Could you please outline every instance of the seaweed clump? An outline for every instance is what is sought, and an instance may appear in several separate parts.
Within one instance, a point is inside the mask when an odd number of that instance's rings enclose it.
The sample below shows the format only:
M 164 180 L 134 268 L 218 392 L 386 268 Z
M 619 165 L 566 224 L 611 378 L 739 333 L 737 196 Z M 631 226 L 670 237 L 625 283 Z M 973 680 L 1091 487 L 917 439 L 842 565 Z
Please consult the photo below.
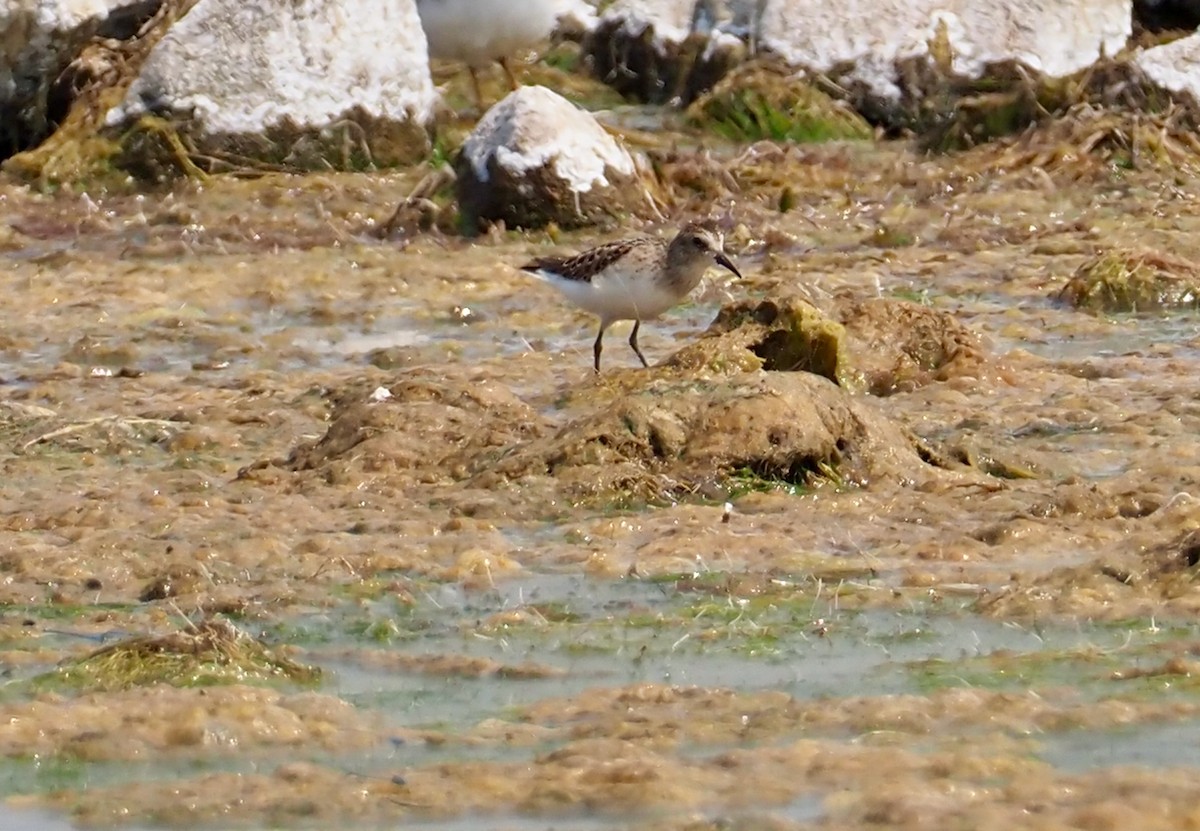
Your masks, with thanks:
M 35 686 L 62 687 L 95 691 L 114 691 L 159 683 L 182 687 L 277 681 L 307 684 L 315 683 L 320 677 L 319 669 L 302 665 L 276 653 L 223 619 L 209 619 L 163 635 L 136 637 L 106 646 L 79 659 L 69 661 L 35 679 Z
M 914 390 L 930 384 L 961 376 L 976 376 L 987 362 L 987 352 L 980 336 L 949 312 L 901 300 L 886 298 L 857 299 L 848 297 L 840 300 L 837 316 L 845 328 L 857 369 L 862 373 L 871 394 L 881 396 Z
M 1047 78 L 1014 63 L 992 68 L 976 81 L 944 81 L 939 93 L 929 97 L 944 104 L 923 115 L 914 126 L 920 148 L 934 153 L 976 149 L 963 160 L 964 166 L 983 172 L 1036 170 L 1079 178 L 1097 173 L 1110 174 L 1126 170 L 1176 168 L 1200 162 L 1200 111 L 1192 100 L 1176 98 L 1151 80 L 1130 58 L 1102 60 L 1085 70 L 1065 78 Z
M 1191 261 L 1157 252 L 1116 249 L 1103 252 L 1082 264 L 1063 288 L 1057 292 L 1057 299 L 1072 306 L 1097 312 L 1124 313 L 1200 307 L 1200 269 Z
M 717 86 L 690 106 L 687 115 L 693 125 L 704 127 L 732 141 L 774 141 L 817 142 L 841 139 L 862 140 L 872 138 L 873 132 L 869 124 L 847 104 L 830 96 L 792 70 L 776 63 L 755 62 L 743 66 L 724 78 Z

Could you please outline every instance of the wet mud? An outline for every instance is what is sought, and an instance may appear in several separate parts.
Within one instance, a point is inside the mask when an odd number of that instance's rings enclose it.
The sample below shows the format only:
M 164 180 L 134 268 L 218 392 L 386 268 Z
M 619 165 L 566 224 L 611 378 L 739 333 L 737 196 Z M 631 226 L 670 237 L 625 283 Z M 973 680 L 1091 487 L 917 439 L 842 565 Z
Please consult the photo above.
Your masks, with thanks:
M 713 273 L 690 300 L 640 332 L 650 370 L 616 348 L 602 376 L 590 370 L 594 322 L 514 266 L 536 255 L 585 247 L 630 229 L 525 233 L 497 230 L 470 240 L 434 229 L 376 233 L 424 173 L 218 179 L 138 196 L 0 185 L 0 275 L 6 300 L 0 343 L 0 782 L 11 821 L 135 827 L 718 828 L 1016 827 L 1179 828 L 1197 822 L 1197 696 L 1200 358 L 1190 281 L 1200 225 L 1194 170 L 1090 164 L 1005 168 L 991 156 L 923 157 L 904 144 L 837 143 L 798 150 L 764 146 L 671 152 L 662 175 L 698 185 L 679 211 L 717 213 L 744 281 Z M 91 674 L 97 651 L 132 642 L 145 658 L 193 668 L 155 682 L 126 662 L 117 673 Z M 208 620 L 255 644 L 258 672 L 195 633 Z M 1156 302 L 1112 306 L 1110 277 L 1124 269 Z M 739 188 L 713 202 L 700 191 L 715 166 Z M 671 233 L 671 225 L 630 220 L 637 231 Z

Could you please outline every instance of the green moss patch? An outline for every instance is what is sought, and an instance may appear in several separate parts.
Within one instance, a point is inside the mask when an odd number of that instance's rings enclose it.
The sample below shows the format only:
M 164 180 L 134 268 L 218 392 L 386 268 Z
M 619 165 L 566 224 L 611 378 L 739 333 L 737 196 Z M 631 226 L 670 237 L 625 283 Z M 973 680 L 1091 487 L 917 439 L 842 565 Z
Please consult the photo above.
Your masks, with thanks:
M 1155 311 L 1169 309 L 1194 309 L 1200 306 L 1200 268 L 1191 261 L 1154 251 L 1115 249 L 1106 251 L 1082 264 L 1069 281 L 1056 295 L 1057 299 L 1074 307 L 1097 312 L 1116 313 Z
M 733 141 L 771 140 L 776 141 L 816 142 L 840 139 L 870 139 L 873 131 L 865 120 L 845 103 L 834 99 L 792 71 L 776 64 L 750 63 L 727 76 L 711 91 L 692 104 L 687 113 L 690 122 Z
M 100 649 L 82 658 L 70 661 L 34 679 L 35 686 L 43 688 L 65 688 L 90 691 L 111 691 L 159 683 L 186 687 L 278 681 L 311 684 L 320 678 L 320 670 L 300 664 L 278 654 L 224 620 L 211 619 L 165 635 L 133 638 Z
M 737 373 L 760 368 L 768 371 L 807 372 L 822 376 L 847 389 L 861 389 L 862 382 L 848 359 L 843 325 L 826 316 L 810 303 L 796 294 L 759 300 L 741 301 L 724 306 L 704 337 L 676 353 L 669 361 L 669 365 L 687 368 L 727 368 Z

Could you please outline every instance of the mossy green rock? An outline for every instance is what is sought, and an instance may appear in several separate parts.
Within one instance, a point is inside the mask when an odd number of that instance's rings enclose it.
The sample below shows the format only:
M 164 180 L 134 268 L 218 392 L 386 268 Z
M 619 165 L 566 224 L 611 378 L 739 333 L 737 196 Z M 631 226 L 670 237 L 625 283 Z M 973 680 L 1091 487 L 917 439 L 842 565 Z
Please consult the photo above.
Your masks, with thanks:
M 157 684 L 190 687 L 238 683 L 269 683 L 280 682 L 310 684 L 320 679 L 320 670 L 299 664 L 247 635 L 223 619 L 209 619 L 184 629 L 159 636 L 135 637 L 104 647 L 81 658 L 71 660 L 34 679 L 35 686 L 43 689 L 120 690 Z
M 786 372 L 806 372 L 819 375 L 850 391 L 861 391 L 864 386 L 861 376 L 854 368 L 847 353 L 845 331 L 841 323 L 828 317 L 797 293 L 758 300 L 739 301 L 723 307 L 703 338 L 685 347 L 670 358 L 668 365 L 694 369 L 746 371 L 757 369 Z
M 1104 252 L 1082 264 L 1069 281 L 1057 294 L 1057 299 L 1078 308 L 1110 313 L 1150 311 L 1179 308 L 1195 308 L 1200 306 L 1200 270 L 1194 262 L 1156 252 L 1117 249 Z
M 840 139 L 869 139 L 873 133 L 869 124 L 848 105 L 829 96 L 791 70 L 774 64 L 750 63 L 726 76 L 714 89 L 695 102 L 688 110 L 688 118 L 691 123 L 736 141 L 773 140 L 778 141 L 815 142 Z

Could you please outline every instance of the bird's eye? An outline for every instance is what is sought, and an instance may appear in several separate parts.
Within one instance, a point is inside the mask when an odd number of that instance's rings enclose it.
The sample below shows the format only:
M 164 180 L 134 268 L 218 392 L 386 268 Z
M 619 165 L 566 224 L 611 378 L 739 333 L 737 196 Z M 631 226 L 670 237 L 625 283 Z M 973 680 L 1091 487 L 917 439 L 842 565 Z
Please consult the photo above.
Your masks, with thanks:
M 708 247 L 706 241 L 702 237 L 696 236 L 698 237 L 693 237 L 692 242 L 694 246 L 698 249 L 705 249 Z

